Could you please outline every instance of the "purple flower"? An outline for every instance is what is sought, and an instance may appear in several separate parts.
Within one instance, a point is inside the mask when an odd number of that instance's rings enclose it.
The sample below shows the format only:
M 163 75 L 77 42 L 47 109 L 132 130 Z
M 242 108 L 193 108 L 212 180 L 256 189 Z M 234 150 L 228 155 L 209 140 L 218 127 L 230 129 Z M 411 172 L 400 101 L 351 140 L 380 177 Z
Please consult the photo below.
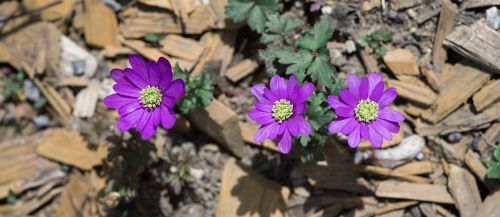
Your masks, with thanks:
M 348 143 L 351 148 L 356 148 L 362 138 L 370 141 L 374 147 L 380 148 L 384 139 L 389 140 L 393 139 L 391 133 L 395 133 L 399 132 L 399 123 L 405 120 L 404 116 L 398 112 L 386 107 L 396 99 L 397 95 L 396 89 L 392 87 L 384 90 L 384 84 L 380 73 L 373 72 L 365 78 L 360 79 L 352 73 L 348 75 L 347 79 L 348 87 L 341 90 L 339 96 L 329 96 L 327 101 L 337 114 L 338 118 L 331 122 L 328 127 L 330 134 L 340 132 L 348 137 Z
M 299 134 L 308 136 L 311 132 L 311 126 L 307 120 L 303 117 L 303 113 L 306 109 L 306 99 L 310 96 L 314 89 L 314 85 L 307 83 L 300 87 L 298 85 L 297 78 L 292 75 L 288 81 L 281 77 L 276 75 L 272 77 L 270 84 L 270 89 L 266 88 L 264 84 L 258 84 L 252 87 L 251 91 L 259 101 L 255 103 L 255 108 L 250 110 L 248 114 L 251 119 L 262 125 L 257 131 L 254 137 L 255 141 L 260 143 L 267 139 L 276 140 L 279 145 L 280 151 L 285 154 L 290 151 L 292 143 L 292 136 L 296 138 Z
M 170 62 L 166 59 L 162 57 L 157 62 L 153 61 L 147 62 L 139 55 L 129 55 L 129 62 L 132 68 L 120 69 L 114 69 L 110 72 L 112 79 L 117 83 L 112 87 L 116 93 L 108 96 L 104 99 L 104 104 L 113 109 L 117 109 L 120 117 L 117 123 L 117 128 L 121 131 L 127 131 L 133 127 L 141 133 L 141 137 L 145 140 L 151 138 L 155 133 L 160 122 L 165 129 L 171 129 L 176 121 L 173 109 L 176 100 L 183 96 L 185 91 L 184 81 L 180 79 L 172 81 L 172 68 Z

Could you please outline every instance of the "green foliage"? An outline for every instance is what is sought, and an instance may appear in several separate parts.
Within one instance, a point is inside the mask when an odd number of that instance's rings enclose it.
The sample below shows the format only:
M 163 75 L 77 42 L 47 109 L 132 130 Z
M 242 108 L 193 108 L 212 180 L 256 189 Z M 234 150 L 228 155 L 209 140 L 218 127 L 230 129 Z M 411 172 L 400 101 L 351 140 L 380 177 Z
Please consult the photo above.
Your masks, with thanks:
M 225 12 L 226 16 L 232 18 L 235 22 L 239 22 L 246 21 L 250 28 L 260 33 L 264 32 L 265 27 L 267 19 L 266 20 L 267 15 L 274 13 L 278 8 L 278 4 L 277 0 L 229 0 Z
M 266 30 L 262 33 L 260 41 L 265 44 L 271 43 L 280 45 L 285 42 L 290 43 L 296 29 L 304 25 L 303 21 L 299 19 L 292 19 L 285 16 L 281 16 L 277 14 L 273 14 L 268 16 L 269 20 L 266 24 Z
M 9 189 L 7 198 L 6 199 L 7 204 L 12 205 L 14 205 L 15 204 L 17 200 L 16 198 L 17 196 L 15 192 L 14 192 L 10 189 Z
M 307 162 L 314 159 L 318 159 L 322 157 L 322 149 L 323 145 L 326 141 L 327 135 L 327 124 L 332 121 L 335 115 L 330 107 L 326 102 L 326 98 L 325 94 L 320 92 L 321 93 L 315 93 L 308 99 L 307 104 L 307 109 L 305 113 L 306 118 L 312 126 L 312 134 L 308 136 L 301 136 L 298 140 L 302 147 L 301 158 L 302 162 Z
M 180 79 L 184 80 L 186 88 L 186 93 L 177 103 L 178 108 L 184 115 L 196 108 L 201 108 L 205 107 L 209 105 L 213 98 L 213 94 L 212 92 L 213 86 L 209 77 L 208 73 L 204 72 L 199 75 L 197 75 L 190 79 L 189 73 L 186 71 L 181 69 L 177 63 L 174 68 L 174 79 Z
M 23 81 L 25 77 L 24 73 L 20 71 L 15 74 L 10 74 L 3 78 L 3 89 L 2 94 L 7 98 L 11 97 L 12 96 L 23 89 Z
M 358 42 L 362 47 L 368 46 L 373 49 L 372 54 L 378 57 L 383 57 L 387 53 L 387 49 L 383 46 L 383 43 L 387 43 L 391 42 L 393 38 L 393 34 L 388 31 L 384 31 L 376 30 L 371 33 L 362 37 Z
M 152 43 L 157 42 L 165 38 L 166 35 L 164 34 L 157 34 L 151 33 L 146 35 L 145 34 L 144 39 L 145 41 L 152 42 Z
M 497 144 L 495 150 L 494 149 L 493 159 L 491 162 L 487 162 L 488 169 L 487 172 L 487 177 L 493 179 L 500 179 L 500 144 Z

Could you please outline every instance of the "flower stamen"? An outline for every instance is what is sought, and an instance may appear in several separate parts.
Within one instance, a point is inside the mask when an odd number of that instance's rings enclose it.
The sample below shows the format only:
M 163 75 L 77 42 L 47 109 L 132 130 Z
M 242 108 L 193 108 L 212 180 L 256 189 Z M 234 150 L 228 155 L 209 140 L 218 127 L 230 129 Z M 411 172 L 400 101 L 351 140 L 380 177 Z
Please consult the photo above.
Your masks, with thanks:
M 355 109 L 355 113 L 356 117 L 359 121 L 368 122 L 375 120 L 378 116 L 379 105 L 375 102 L 370 100 L 371 99 L 368 99 L 364 100 L 360 100 L 358 104 Z
M 289 118 L 293 113 L 293 104 L 291 104 L 291 102 L 285 99 L 280 99 L 280 100 L 274 103 L 272 107 L 272 115 L 274 119 L 281 123 L 285 120 Z
M 154 108 L 160 105 L 162 100 L 163 95 L 162 94 L 159 88 L 153 86 L 149 86 L 149 84 L 147 87 L 141 90 L 141 95 L 139 98 L 140 102 L 144 105 L 144 107 L 150 108 Z

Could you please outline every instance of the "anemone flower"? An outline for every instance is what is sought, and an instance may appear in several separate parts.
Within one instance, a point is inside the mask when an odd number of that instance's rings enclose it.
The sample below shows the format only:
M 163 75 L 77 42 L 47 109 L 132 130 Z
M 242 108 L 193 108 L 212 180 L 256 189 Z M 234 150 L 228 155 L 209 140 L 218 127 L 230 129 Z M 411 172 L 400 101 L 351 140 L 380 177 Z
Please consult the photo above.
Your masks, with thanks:
M 163 57 L 159 58 L 158 62 L 152 61 L 146 62 L 140 55 L 129 55 L 129 62 L 132 68 L 120 69 L 113 69 L 110 73 L 112 78 L 116 83 L 113 87 L 115 93 L 104 98 L 104 104 L 113 109 L 117 109 L 120 116 L 117 122 L 117 128 L 121 131 L 127 131 L 134 128 L 141 133 L 141 138 L 145 140 L 150 138 L 155 134 L 157 127 L 161 124 L 166 129 L 172 128 L 176 121 L 173 109 L 175 103 L 185 92 L 185 85 L 183 80 L 179 79 L 172 81 L 172 68 L 170 62 Z
M 391 87 L 384 91 L 384 86 L 381 73 L 373 72 L 366 77 L 361 79 L 352 73 L 348 75 L 347 82 L 347 87 L 341 90 L 339 96 L 329 96 L 327 101 L 334 110 L 338 117 L 329 124 L 328 129 L 331 134 L 339 132 L 348 136 L 348 143 L 351 148 L 357 147 L 361 139 L 369 140 L 375 148 L 380 148 L 384 139 L 389 140 L 393 139 L 391 133 L 396 133 L 400 131 L 399 122 L 405 121 L 405 117 L 397 111 L 387 108 L 397 97 L 397 92 L 395 88 Z
M 277 75 L 271 77 L 270 88 L 266 88 L 264 84 L 257 84 L 251 88 L 251 92 L 256 96 L 257 100 L 255 104 L 255 108 L 248 112 L 249 117 L 261 125 L 254 136 L 254 140 L 259 143 L 269 139 L 277 141 L 279 148 L 282 153 L 286 154 L 290 151 L 292 144 L 292 137 L 296 137 L 300 135 L 309 135 L 311 132 L 311 124 L 304 118 L 303 113 L 306 109 L 306 99 L 310 96 L 314 89 L 314 85 L 307 83 L 299 87 L 296 76 L 291 76 L 288 81 Z

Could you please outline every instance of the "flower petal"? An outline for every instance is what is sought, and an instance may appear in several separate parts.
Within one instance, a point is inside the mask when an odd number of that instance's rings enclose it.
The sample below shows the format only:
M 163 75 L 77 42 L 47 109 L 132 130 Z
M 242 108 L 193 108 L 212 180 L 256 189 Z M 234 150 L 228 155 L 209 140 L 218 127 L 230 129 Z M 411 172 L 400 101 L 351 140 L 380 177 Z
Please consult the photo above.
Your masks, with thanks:
M 272 113 L 273 104 L 266 102 L 256 102 L 255 104 L 255 108 L 260 111 L 265 112 Z
M 141 56 L 137 54 L 133 54 L 129 56 L 129 59 L 128 59 L 131 66 L 134 71 L 138 72 L 138 73 L 143 80 L 147 82 L 148 80 L 149 82 L 148 71 L 148 67 L 146 62 L 144 58 Z
M 161 56 L 158 60 L 157 65 L 160 75 L 160 80 L 159 87 L 162 91 L 167 89 L 170 84 L 171 83 L 173 74 L 172 73 L 172 68 L 170 63 L 166 58 L 162 57 Z
M 339 108 L 335 109 L 335 113 L 339 116 L 344 117 L 354 117 L 355 113 L 353 108 L 351 107 L 337 107 Z
M 293 114 L 299 115 L 303 113 L 306 109 L 307 106 L 305 102 L 301 103 L 295 103 L 293 109 Z
M 256 97 L 258 101 L 263 102 L 270 102 L 264 95 L 264 90 L 267 89 L 264 84 L 256 84 L 258 85 L 254 85 L 251 89 L 251 93 Z
M 168 107 L 164 105 L 163 104 L 160 108 L 160 121 L 164 129 L 171 129 L 174 125 L 176 121 L 175 113 L 174 113 L 173 109 Z
M 329 134 L 337 133 L 341 131 L 347 122 L 350 121 L 350 118 L 338 118 L 334 120 L 328 125 L 328 128 Z
M 299 129 L 299 133 L 302 135 L 306 136 L 310 135 L 312 131 L 312 127 L 310 124 L 303 116 L 298 115 L 294 117 L 296 123 Z
M 160 79 L 160 71 L 155 61 L 151 61 L 148 63 L 149 83 L 151 85 L 157 87 L 159 87 Z
M 125 77 L 124 71 L 120 69 L 113 69 L 110 71 L 110 75 L 113 80 L 117 83 L 119 83 L 128 82 Z
M 175 79 L 170 85 L 164 92 L 165 95 L 175 98 L 175 100 L 179 99 L 181 97 L 185 94 L 185 84 L 183 80 L 181 79 Z
M 368 95 L 368 91 L 369 87 L 368 78 L 366 78 L 366 77 L 362 79 L 360 84 L 359 91 L 359 99 L 367 99 Z
M 274 93 L 274 92 L 269 89 L 264 89 L 264 94 L 265 98 L 266 98 L 272 103 L 273 103 L 281 99 L 283 98 L 279 98 L 279 96 Z
M 383 92 L 381 97 L 380 98 L 378 102 L 380 108 L 383 108 L 389 105 L 395 100 L 397 96 L 397 92 L 396 88 L 392 87 L 390 87 Z
M 383 140 L 381 136 L 375 131 L 371 125 L 368 125 L 369 133 L 369 139 L 372 144 L 375 148 L 380 148 L 382 144 Z
M 288 99 L 293 100 L 291 101 L 296 101 L 296 100 L 299 95 L 299 88 L 297 79 L 295 75 L 292 75 L 289 80 L 287 85 Z
M 368 80 L 369 87 L 368 90 L 368 96 L 370 96 L 375 87 L 380 83 L 381 83 L 383 78 L 381 73 L 376 72 L 372 72 L 367 76 Z
M 118 94 L 115 93 L 106 97 L 103 99 L 103 103 L 110 108 L 117 109 L 124 105 L 138 100 L 139 99 L 125 96 Z
M 340 107 L 347 107 L 349 106 L 340 101 L 339 97 L 337 96 L 335 96 L 331 95 L 333 96 L 328 96 L 327 101 L 330 106 L 334 109 L 336 109 Z
M 358 128 L 359 123 L 358 122 L 355 118 L 349 118 L 349 120 L 344 126 L 341 131 L 341 133 L 345 135 L 349 135 L 357 126 Z
M 137 122 L 144 112 L 143 110 L 137 110 L 133 112 L 132 112 L 120 117 L 117 122 L 117 129 L 120 131 L 124 132 L 129 130 L 136 125 Z
M 360 123 L 360 130 L 361 136 L 363 139 L 367 140 L 371 139 L 369 137 L 369 130 L 366 124 L 364 123 Z
M 292 143 L 292 139 L 290 133 L 287 131 L 285 131 L 283 135 L 281 137 L 278 144 L 281 153 L 286 154 L 291 150 Z
M 272 117 L 272 113 L 266 112 L 261 111 L 256 109 L 251 109 L 248 113 L 249 118 L 260 124 L 264 125 L 276 122 L 274 118 Z
M 169 96 L 163 96 L 162 99 L 161 104 L 162 104 L 170 108 L 173 108 L 175 104 L 175 99 L 173 97 Z
M 349 75 L 347 77 L 347 82 L 349 91 L 355 96 L 359 99 L 359 89 L 360 81 L 357 76 L 353 73 L 349 73 Z
M 397 122 L 387 121 L 382 119 L 378 119 L 378 121 L 380 124 L 391 132 L 394 133 L 398 133 L 400 129 L 399 124 Z
M 379 118 L 384 119 L 390 121 L 397 122 L 401 122 L 405 120 L 405 117 L 400 113 L 394 110 L 387 108 L 379 110 L 378 117 Z
M 154 135 L 156 132 L 156 128 L 153 123 L 154 121 L 153 117 L 152 119 L 151 117 L 149 121 L 143 130 L 141 131 L 140 132 L 142 141 L 143 140 L 147 140 L 154 136 Z
M 348 105 L 353 108 L 357 106 L 358 102 L 357 98 L 348 90 L 346 89 L 342 89 L 340 92 L 340 100 Z
M 384 86 L 383 82 L 381 82 L 377 85 L 376 85 L 370 94 L 369 98 L 370 98 L 371 102 L 372 101 L 378 102 L 380 98 L 381 97 L 383 92 Z
M 348 138 L 348 143 L 351 148 L 356 148 L 359 144 L 361 139 L 360 130 L 360 125 L 358 124 L 349 135 Z
M 118 109 L 118 114 L 121 116 L 125 115 L 134 111 L 142 108 L 142 105 L 138 102 L 140 101 L 136 100 L 128 104 L 126 104 L 122 106 Z
M 136 127 L 137 131 L 143 131 L 147 124 L 148 124 L 152 114 L 152 110 L 150 109 L 144 109 L 143 115 L 141 117 L 138 121 Z
M 274 75 L 271 79 L 270 84 L 270 88 L 273 93 L 279 98 L 282 99 L 287 98 L 287 87 L 286 80 L 283 78 L 277 75 Z
M 314 91 L 315 87 L 314 85 L 308 82 L 305 82 L 302 87 L 299 88 L 299 96 L 295 99 L 299 102 L 305 102 L 312 93 Z
M 137 87 L 140 89 L 141 89 L 145 88 L 148 84 L 148 83 L 137 71 L 130 69 L 125 69 L 124 72 L 125 76 L 130 83 L 135 84 L 133 85 Z
M 390 131 L 383 126 L 380 122 L 380 120 L 375 120 L 371 125 L 379 135 L 380 135 L 385 139 L 390 141 L 391 139 L 392 141 L 392 135 Z
M 113 90 L 117 93 L 128 96 L 138 98 L 141 96 L 141 90 L 134 86 L 129 85 L 125 83 L 118 83 L 114 85 L 113 86 Z
M 276 138 L 279 127 L 279 125 L 278 124 L 273 122 L 273 123 L 265 125 L 263 125 L 259 128 L 254 136 L 254 141 L 258 143 L 260 143 L 266 140 L 267 139 L 272 139 Z M 274 136 L 274 138 L 271 137 Z
M 285 125 L 288 130 L 289 131 L 291 135 L 295 137 L 299 135 L 299 128 L 298 124 L 295 120 L 294 118 L 290 118 L 288 119 L 281 124 L 284 125 Z

